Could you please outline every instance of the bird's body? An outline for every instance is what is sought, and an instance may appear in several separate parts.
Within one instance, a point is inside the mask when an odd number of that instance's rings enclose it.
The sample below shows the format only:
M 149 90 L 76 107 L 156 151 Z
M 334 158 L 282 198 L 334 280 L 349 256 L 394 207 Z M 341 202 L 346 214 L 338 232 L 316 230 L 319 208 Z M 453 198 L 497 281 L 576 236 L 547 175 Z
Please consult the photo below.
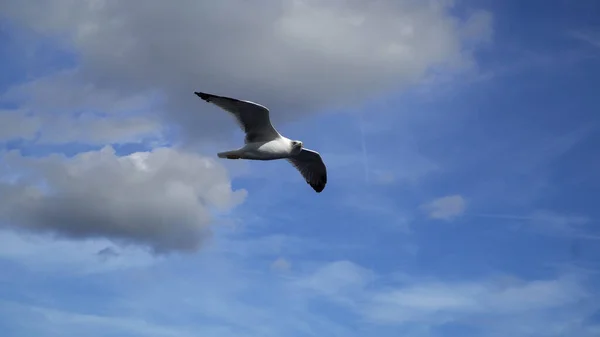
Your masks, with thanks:
M 293 144 L 290 139 L 283 137 L 278 138 L 270 141 L 266 141 L 246 143 L 244 146 L 236 150 L 218 153 L 219 158 L 236 159 L 259 160 L 269 160 L 284 159 L 293 155 Z
M 323 190 L 327 182 L 327 175 L 326 168 L 319 153 L 305 148 L 302 142 L 282 136 L 271 124 L 268 109 L 261 105 L 253 102 L 199 92 L 194 93 L 202 99 L 214 104 L 234 115 L 239 125 L 245 133 L 245 145 L 239 149 L 217 153 L 219 158 L 234 159 L 260 160 L 264 161 L 282 159 L 288 160 L 302 175 L 310 186 L 318 193 Z

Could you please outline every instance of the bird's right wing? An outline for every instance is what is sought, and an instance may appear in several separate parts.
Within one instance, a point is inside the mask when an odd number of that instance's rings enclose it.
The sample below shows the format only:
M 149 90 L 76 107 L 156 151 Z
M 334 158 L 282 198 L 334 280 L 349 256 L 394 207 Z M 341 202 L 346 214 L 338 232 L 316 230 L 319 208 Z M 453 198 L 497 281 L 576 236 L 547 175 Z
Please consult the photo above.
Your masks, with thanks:
M 318 152 L 306 149 L 302 149 L 302 151 L 297 155 L 286 159 L 301 173 L 301 174 L 309 185 L 318 193 L 322 192 L 327 182 L 327 172 L 326 167 L 319 153 Z
M 214 104 L 222 109 L 231 113 L 236 119 L 242 130 L 246 133 L 245 140 L 246 143 L 273 140 L 281 136 L 272 125 L 269 116 L 269 110 L 265 107 L 259 104 L 252 102 L 200 92 L 195 92 L 196 95 L 207 102 Z

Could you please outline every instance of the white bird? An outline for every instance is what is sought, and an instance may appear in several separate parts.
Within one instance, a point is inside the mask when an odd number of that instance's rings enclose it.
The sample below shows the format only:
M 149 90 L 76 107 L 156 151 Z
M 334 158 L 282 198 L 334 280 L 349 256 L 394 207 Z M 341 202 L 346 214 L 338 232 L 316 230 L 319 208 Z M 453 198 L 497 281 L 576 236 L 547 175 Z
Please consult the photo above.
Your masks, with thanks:
M 322 192 L 327 182 L 327 172 L 326 167 L 319 153 L 315 151 L 304 148 L 302 141 L 288 139 L 282 135 L 272 126 L 267 108 L 257 103 L 195 91 L 196 95 L 207 102 L 214 104 L 222 109 L 231 113 L 236 119 L 241 128 L 245 133 L 245 145 L 239 149 L 218 153 L 218 157 L 230 159 L 266 160 L 285 159 L 291 163 L 301 174 L 309 185 L 318 193 Z

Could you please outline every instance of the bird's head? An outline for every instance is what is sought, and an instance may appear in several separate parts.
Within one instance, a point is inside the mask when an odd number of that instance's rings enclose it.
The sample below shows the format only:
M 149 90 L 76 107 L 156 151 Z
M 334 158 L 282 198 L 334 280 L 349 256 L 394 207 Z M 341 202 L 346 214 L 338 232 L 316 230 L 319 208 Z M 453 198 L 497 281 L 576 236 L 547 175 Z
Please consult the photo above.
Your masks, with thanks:
M 300 153 L 303 147 L 303 143 L 300 141 L 295 140 L 293 141 L 292 142 L 292 152 L 293 154 L 297 154 Z

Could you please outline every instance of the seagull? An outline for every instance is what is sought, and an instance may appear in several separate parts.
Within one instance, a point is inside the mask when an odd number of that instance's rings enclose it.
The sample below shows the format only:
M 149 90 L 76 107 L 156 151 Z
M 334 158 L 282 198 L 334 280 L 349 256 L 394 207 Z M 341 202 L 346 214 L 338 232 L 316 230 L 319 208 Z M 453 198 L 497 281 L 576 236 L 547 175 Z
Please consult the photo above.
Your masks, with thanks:
M 232 114 L 236 119 L 240 127 L 245 133 L 245 145 L 239 149 L 217 153 L 219 158 L 234 159 L 260 160 L 264 161 L 280 159 L 285 159 L 297 169 L 309 185 L 318 193 L 322 192 L 327 182 L 327 172 L 326 167 L 319 153 L 303 147 L 303 142 L 298 140 L 292 140 L 281 135 L 272 125 L 269 116 L 269 110 L 265 107 L 254 102 L 200 92 L 194 92 L 198 97 L 207 102 L 211 103 Z

